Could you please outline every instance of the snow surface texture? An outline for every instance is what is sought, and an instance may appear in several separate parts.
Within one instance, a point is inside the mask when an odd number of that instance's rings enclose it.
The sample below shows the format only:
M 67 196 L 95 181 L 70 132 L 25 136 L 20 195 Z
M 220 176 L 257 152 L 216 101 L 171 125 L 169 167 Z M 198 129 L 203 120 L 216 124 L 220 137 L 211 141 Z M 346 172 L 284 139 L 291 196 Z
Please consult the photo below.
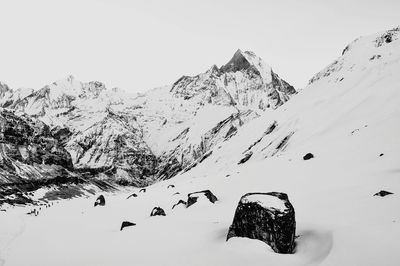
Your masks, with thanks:
M 160 182 L 148 187 L 145 194 L 135 190 L 124 193 L 106 194 L 106 206 L 92 208 L 96 196 L 65 201 L 41 210 L 38 216 L 25 215 L 32 207 L 12 208 L 0 213 L 0 264 L 9 265 L 260 265 L 399 265 L 398 240 L 400 236 L 399 160 L 400 156 L 400 51 L 399 28 L 390 32 L 390 42 L 386 32 L 358 39 L 332 64 L 312 78 L 310 84 L 283 106 L 272 112 L 268 112 L 240 127 L 235 135 L 214 147 L 210 156 L 196 167 L 169 180 Z M 247 192 L 283 191 L 288 194 L 295 209 L 298 235 L 296 253 L 291 255 L 275 254 L 264 242 L 243 238 L 233 238 L 226 242 L 226 235 L 240 197 Z M 172 206 L 190 192 L 204 190 L 209 189 L 220 199 L 214 204 L 203 204 L 186 208 L 182 204 L 172 210 Z M 166 217 L 148 217 L 154 206 L 161 206 L 166 212 Z M 395 193 L 382 198 L 372 196 L 382 189 Z M 137 224 L 119 231 L 122 221 L 130 221 Z M 315 157 L 304 162 L 303 156 L 310 151 Z M 238 165 L 239 160 L 251 153 L 247 161 Z M 134 191 L 139 197 L 126 199 Z M 175 188 L 167 188 L 173 182 Z

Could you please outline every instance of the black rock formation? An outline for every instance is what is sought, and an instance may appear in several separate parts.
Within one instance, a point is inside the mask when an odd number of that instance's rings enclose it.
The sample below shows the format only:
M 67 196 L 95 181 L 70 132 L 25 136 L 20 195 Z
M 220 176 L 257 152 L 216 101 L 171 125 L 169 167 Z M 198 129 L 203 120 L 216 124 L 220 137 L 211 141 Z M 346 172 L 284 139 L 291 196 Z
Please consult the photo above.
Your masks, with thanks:
M 160 207 L 154 207 L 150 215 L 151 216 L 166 216 L 165 211 Z
M 186 205 L 187 204 L 184 200 L 180 200 L 175 204 L 173 205 L 172 209 L 173 209 L 180 204 Z
M 373 195 L 374 196 L 376 196 L 385 197 L 385 196 L 393 194 L 393 193 L 388 191 L 382 190 L 378 192 Z
M 139 193 L 143 192 L 144 193 L 147 191 L 145 190 L 147 189 L 143 188 L 139 191 Z
M 105 206 L 105 199 L 103 195 L 100 195 L 96 200 L 94 204 L 94 206 L 100 205 L 98 206 Z
M 128 199 L 132 197 L 137 197 L 137 194 L 134 193 L 130 195 L 126 198 Z
M 232 237 L 244 237 L 261 240 L 270 246 L 277 253 L 293 253 L 295 248 L 295 232 L 296 228 L 295 215 L 295 211 L 288 199 L 287 194 L 278 192 L 270 192 L 268 193 L 249 193 L 242 196 L 237 207 L 233 221 L 227 236 L 227 241 Z
M 174 188 L 175 187 L 172 183 L 170 186 L 169 184 L 167 188 Z
M 120 231 L 124 230 L 123 229 L 123 228 L 131 226 L 135 226 L 137 224 L 127 221 L 123 221 L 121 225 Z
M 303 156 L 304 161 L 305 160 L 308 160 L 314 158 L 314 155 L 311 153 L 307 153 L 307 154 Z
M 190 207 L 192 205 L 196 203 L 199 197 L 205 197 L 212 203 L 214 203 L 219 200 L 218 199 L 210 190 L 205 190 L 203 191 L 195 192 L 188 194 L 188 199 L 186 205 L 186 207 Z

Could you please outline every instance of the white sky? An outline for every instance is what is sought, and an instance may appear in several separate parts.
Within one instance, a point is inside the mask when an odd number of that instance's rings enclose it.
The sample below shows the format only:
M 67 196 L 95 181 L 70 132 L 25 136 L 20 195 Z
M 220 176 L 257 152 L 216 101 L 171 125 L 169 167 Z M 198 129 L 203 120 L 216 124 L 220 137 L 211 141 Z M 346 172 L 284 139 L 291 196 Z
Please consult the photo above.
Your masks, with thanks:
M 100 80 L 110 87 L 119 87 L 134 92 L 172 83 L 182 75 L 193 75 L 205 71 L 214 63 L 220 66 L 228 61 L 238 48 L 253 51 L 262 58 L 283 78 L 296 87 L 304 87 L 312 75 L 338 57 L 345 46 L 355 38 L 400 25 L 400 0 L 246 0 L 200 0 L 196 1 L 182 0 L 148 0 L 144 1 L 112 0 L 0 0 L 0 80 L 14 87 L 30 87 L 36 89 L 71 74 L 81 81 Z

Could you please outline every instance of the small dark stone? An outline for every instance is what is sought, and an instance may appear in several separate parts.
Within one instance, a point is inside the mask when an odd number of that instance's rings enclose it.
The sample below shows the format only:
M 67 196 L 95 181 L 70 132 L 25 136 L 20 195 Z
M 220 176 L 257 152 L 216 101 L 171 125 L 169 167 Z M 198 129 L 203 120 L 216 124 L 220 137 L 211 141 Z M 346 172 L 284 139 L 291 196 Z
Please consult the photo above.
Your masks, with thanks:
M 172 183 L 170 186 L 169 184 L 167 188 L 175 188 L 175 187 Z
M 177 195 L 181 193 L 179 192 L 177 192 L 172 195 Z
M 232 224 L 228 230 L 227 241 L 232 237 L 244 237 L 261 240 L 267 244 L 277 253 L 293 253 L 295 248 L 295 232 L 296 228 L 295 211 L 288 199 L 287 194 L 278 192 L 271 192 L 267 193 L 249 193 L 242 196 L 238 204 Z
M 121 225 L 120 231 L 124 230 L 123 229 L 123 228 L 131 226 L 135 226 L 137 224 L 127 221 L 123 221 Z
M 384 154 L 382 153 L 378 156 L 382 157 Z
M 314 155 L 311 153 L 307 153 L 307 154 L 303 156 L 304 161 L 305 160 L 308 160 L 314 158 Z
M 187 202 L 186 207 L 189 207 L 195 203 L 196 203 L 199 197 L 205 197 L 212 203 L 214 203 L 219 200 L 218 199 L 210 190 L 205 190 L 203 191 L 195 192 L 188 194 L 188 198 Z
M 151 216 L 166 216 L 165 212 L 162 208 L 158 207 L 154 207 L 150 215 Z
M 187 204 L 184 200 L 180 200 L 175 204 L 173 205 L 172 209 L 173 209 L 180 204 L 186 205 Z
M 100 205 L 98 206 L 104 206 L 105 204 L 105 199 L 103 195 L 100 195 L 96 200 L 94 204 L 94 206 Z
M 139 193 L 143 192 L 144 193 L 147 191 L 145 190 L 147 189 L 143 188 L 139 191 Z
M 377 196 L 384 197 L 388 195 L 395 194 L 393 193 L 388 191 L 382 190 L 378 192 L 373 195 L 373 196 Z
M 238 163 L 238 164 L 242 164 L 246 162 L 250 159 L 253 154 L 254 153 L 250 152 L 246 154 Z
M 137 194 L 134 193 L 130 195 L 126 198 L 128 199 L 132 197 L 137 197 Z

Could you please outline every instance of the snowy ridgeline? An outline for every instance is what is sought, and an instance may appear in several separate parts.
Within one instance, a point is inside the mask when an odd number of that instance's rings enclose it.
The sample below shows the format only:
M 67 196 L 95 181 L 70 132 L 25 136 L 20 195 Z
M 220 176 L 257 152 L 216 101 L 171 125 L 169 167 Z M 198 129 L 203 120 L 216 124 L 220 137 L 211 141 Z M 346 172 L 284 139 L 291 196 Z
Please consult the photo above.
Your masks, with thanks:
M 238 50 L 227 64 L 219 68 L 214 65 L 210 70 L 193 77 L 184 76 L 172 85 L 152 90 L 144 94 L 131 95 L 120 89 L 107 89 L 102 82 L 94 82 L 82 83 L 70 76 L 66 79 L 57 81 L 39 90 L 14 90 L 1 83 L 0 90 L 1 120 L 3 137 L 2 158 L 9 167 L 4 169 L 0 177 L 0 184 L 11 186 L 18 183 L 28 183 L 28 190 L 41 186 L 43 181 L 51 180 L 54 175 L 46 173 L 55 168 L 62 172 L 62 183 L 66 183 L 85 174 L 85 178 L 103 182 L 102 186 L 126 185 L 143 186 L 153 183 L 160 179 L 169 179 L 178 173 L 192 168 L 207 156 L 215 146 L 235 135 L 239 128 L 268 109 L 275 109 L 284 103 L 296 92 L 293 87 L 281 79 L 258 57 L 253 53 Z M 24 124 L 23 128 L 15 125 L 17 120 Z M 50 154 L 56 158 L 48 161 Z M 51 144 L 42 145 L 45 140 Z M 15 191 L 11 187 L 8 194 Z M 54 180 L 59 185 L 60 181 Z
M 180 90 L 179 82 L 167 89 L 156 89 L 145 95 L 132 99 L 139 104 L 125 112 L 136 117 L 127 121 L 137 123 L 144 142 L 156 157 L 165 155 L 173 149 L 174 144 L 199 139 L 203 155 L 197 157 L 194 147 L 187 150 L 196 160 L 175 170 L 177 174 L 173 179 L 160 181 L 143 190 L 126 188 L 126 192 L 104 193 L 106 205 L 92 207 L 97 197 L 96 189 L 87 187 L 88 198 L 82 197 L 67 201 L 55 201 L 53 206 L 27 206 L 19 208 L 8 208 L 0 214 L 0 264 L 11 265 L 283 265 L 398 265 L 400 260 L 397 241 L 400 236 L 399 184 L 400 132 L 400 29 L 392 30 L 357 39 L 344 50 L 342 56 L 312 78 L 309 85 L 279 108 L 272 108 L 262 111 L 239 104 L 214 104 L 221 94 L 208 103 L 201 89 L 199 94 L 179 97 L 173 93 Z M 233 237 L 226 241 L 241 197 L 250 192 L 265 192 L 280 191 L 288 195 L 296 213 L 296 233 L 294 254 L 277 254 L 271 245 L 246 237 Z M 242 201 L 286 212 L 288 207 L 275 199 L 268 200 L 264 197 L 251 196 Z M 219 199 L 213 203 L 203 197 L 187 208 L 188 193 L 209 190 Z M 119 112 L 109 109 L 107 115 L 113 121 L 124 118 Z M 180 82 L 206 82 L 202 74 L 198 77 L 183 78 Z M 40 198 L 54 188 L 44 188 L 32 194 L 32 198 Z M 219 114 L 231 109 L 238 110 L 231 119 Z M 166 116 L 175 106 L 174 117 L 166 120 L 159 119 L 162 113 Z M 159 113 L 149 106 L 160 106 L 159 99 L 166 103 Z M 52 134 L 45 139 L 57 147 L 55 140 L 62 142 Z M 203 130 L 201 122 L 219 130 Z M 162 208 L 165 215 L 150 216 L 152 212 L 163 213 L 154 207 Z M 122 221 L 134 223 L 121 231 Z M 237 70 L 222 67 L 214 72 L 221 72 Z M 79 115 L 81 109 L 74 109 L 67 114 Z M 38 215 L 25 215 L 36 207 Z M 247 119 L 244 123 L 238 113 L 246 114 Z M 4 157 L 9 148 L 2 144 Z M 71 132 L 72 139 L 81 133 Z M 210 139 L 203 136 L 220 136 Z M 186 203 L 176 205 L 181 200 Z

